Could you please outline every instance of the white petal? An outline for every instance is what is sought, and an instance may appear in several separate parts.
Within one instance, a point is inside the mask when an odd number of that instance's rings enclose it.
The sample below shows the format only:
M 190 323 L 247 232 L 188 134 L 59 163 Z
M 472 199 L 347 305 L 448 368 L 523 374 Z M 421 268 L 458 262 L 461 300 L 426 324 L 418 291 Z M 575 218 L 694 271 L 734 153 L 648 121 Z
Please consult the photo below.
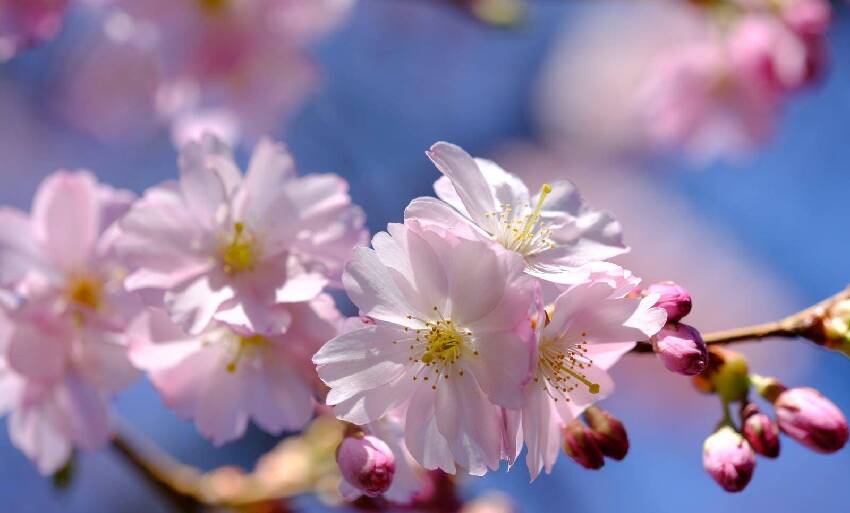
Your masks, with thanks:
M 471 217 L 479 226 L 486 227 L 490 225 L 488 214 L 498 211 L 498 204 L 487 181 L 475 161 L 464 150 L 457 146 L 446 142 L 438 142 L 426 153 L 439 170 L 450 179 L 457 194 Z

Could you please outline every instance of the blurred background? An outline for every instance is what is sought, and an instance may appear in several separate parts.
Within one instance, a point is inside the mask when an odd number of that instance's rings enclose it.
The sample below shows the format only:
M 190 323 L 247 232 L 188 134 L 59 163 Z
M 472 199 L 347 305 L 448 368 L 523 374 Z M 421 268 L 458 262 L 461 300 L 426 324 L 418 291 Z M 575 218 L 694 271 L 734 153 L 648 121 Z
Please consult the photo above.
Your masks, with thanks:
M 577 183 L 589 204 L 616 213 L 633 252 L 619 261 L 647 280 L 673 279 L 689 287 L 696 301 L 691 323 L 706 332 L 781 317 L 834 293 L 850 282 L 850 240 L 845 231 L 850 220 L 850 16 L 846 5 L 837 3 L 827 41 L 832 63 L 825 77 L 783 105 L 768 137 L 743 152 L 705 156 L 682 151 L 647 150 L 630 108 L 639 77 L 655 54 L 690 28 L 672 5 L 635 0 L 530 0 L 520 22 L 504 28 L 481 20 L 502 21 L 491 12 L 474 16 L 464 3 L 439 0 L 359 0 L 318 37 L 305 38 L 304 51 L 263 66 L 273 74 L 254 81 L 248 94 L 235 100 L 220 91 L 187 92 L 162 60 L 153 62 L 135 46 L 109 46 L 128 39 L 127 19 L 112 17 L 103 25 L 102 5 L 71 6 L 56 38 L 0 64 L 0 201 L 26 209 L 40 179 L 59 168 L 89 168 L 104 182 L 138 192 L 176 175 L 175 143 L 210 123 L 232 138 L 243 163 L 256 137 L 265 133 L 290 145 L 302 172 L 331 171 L 350 180 L 353 200 L 365 208 L 372 232 L 401 219 L 404 206 L 414 197 L 429 194 L 437 173 L 423 153 L 436 140 L 449 140 L 524 177 L 535 188 L 545 180 L 567 178 Z M 751 485 L 742 494 L 726 495 L 701 469 L 702 442 L 721 415 L 715 400 L 696 393 L 686 379 L 664 371 L 653 357 L 630 355 L 615 370 L 619 391 L 603 405 L 626 422 L 632 444 L 628 458 L 589 472 L 563 457 L 553 472 L 530 484 L 524 466 L 464 481 L 464 493 L 474 497 L 492 490 L 504 492 L 521 512 L 580 511 L 590 513 L 633 511 L 716 513 L 727 511 L 844 511 L 849 500 L 850 450 L 819 456 L 785 439 L 778 461 L 760 459 Z M 82 455 L 72 488 L 57 492 L 7 440 L 0 435 L 0 512 L 163 513 L 170 509 L 111 452 Z M 275 440 L 254 430 L 242 441 L 215 450 L 163 406 L 148 382 L 141 381 L 117 399 L 118 414 L 184 461 L 206 468 L 228 463 L 249 467 Z M 850 412 L 850 363 L 837 353 L 828 354 L 801 342 L 771 341 L 740 346 L 757 373 L 780 376 L 788 385 L 813 385 Z M 314 498 L 296 500 L 302 511 L 326 511 Z M 215 109 L 220 97 L 238 106 L 232 113 Z M 204 107 L 184 116 L 187 95 Z M 151 93 L 163 75 L 175 83 Z M 202 73 L 200 84 L 215 81 Z M 184 26 L 168 29 L 185 35 Z

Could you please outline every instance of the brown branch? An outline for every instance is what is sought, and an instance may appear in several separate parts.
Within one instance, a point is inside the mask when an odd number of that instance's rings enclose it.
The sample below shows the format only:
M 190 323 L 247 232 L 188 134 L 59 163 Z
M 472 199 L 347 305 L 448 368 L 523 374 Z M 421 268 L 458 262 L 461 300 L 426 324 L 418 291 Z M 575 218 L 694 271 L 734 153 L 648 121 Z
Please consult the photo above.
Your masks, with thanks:
M 820 345 L 824 344 L 822 328 L 822 323 L 831 308 L 840 301 L 850 298 L 850 286 L 840 292 L 799 312 L 777 321 L 720 331 L 704 333 L 703 338 L 707 344 L 716 344 L 721 345 L 751 341 L 757 341 L 769 338 L 806 338 Z M 640 342 L 634 351 L 639 353 L 652 352 L 652 348 L 650 342 Z

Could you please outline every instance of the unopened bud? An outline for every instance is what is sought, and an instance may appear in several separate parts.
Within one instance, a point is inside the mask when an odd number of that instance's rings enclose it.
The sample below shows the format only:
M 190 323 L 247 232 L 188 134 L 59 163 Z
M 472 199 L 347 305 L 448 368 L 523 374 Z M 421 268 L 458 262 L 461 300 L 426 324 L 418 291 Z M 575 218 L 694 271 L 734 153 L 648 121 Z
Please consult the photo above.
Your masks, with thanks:
M 779 428 L 777 423 L 767 415 L 759 411 L 758 407 L 753 403 L 747 403 L 742 409 L 741 415 L 743 422 L 742 434 L 752 448 L 757 454 L 770 458 L 774 458 L 778 457 L 780 450 Z
M 673 372 L 688 376 L 692 376 L 702 373 L 708 365 L 708 358 L 707 347 L 701 336 L 697 330 L 685 324 L 677 323 L 665 325 L 653 338 L 653 347 L 659 358 L 667 369 Z
M 603 454 L 592 433 L 586 426 L 576 419 L 567 424 L 564 430 L 564 449 L 567 455 L 571 457 L 575 462 L 588 469 L 600 469 L 604 464 L 604 459 Z
M 660 296 L 656 306 L 664 309 L 667 313 L 667 323 L 673 323 L 677 322 L 690 313 L 692 306 L 692 299 L 690 293 L 683 286 L 671 281 L 655 283 L 647 287 L 647 293 L 656 294 Z
M 338 466 L 343 477 L 350 485 L 359 490 L 369 497 L 376 497 L 386 492 L 392 482 L 395 471 L 395 457 L 386 443 L 378 438 L 360 433 L 356 433 L 345 437 L 338 447 L 336 457 Z
M 846 443 L 848 439 L 848 425 L 845 417 L 838 407 L 814 388 L 806 387 L 787 389 L 779 395 L 774 404 L 780 429 L 786 434 L 808 448 L 820 453 L 832 453 L 841 449 Z
M 705 440 L 703 454 L 703 467 L 715 481 L 727 492 L 738 492 L 743 490 L 751 480 L 755 467 L 755 455 L 748 442 L 730 426 L 724 426 Z
M 830 25 L 832 20 L 832 8 L 830 4 L 827 0 L 786 0 L 780 3 L 780 15 L 790 29 L 800 36 L 806 37 L 819 36 L 824 34 Z
M 603 409 L 596 406 L 591 406 L 584 412 L 584 418 L 599 448 L 604 455 L 616 460 L 622 460 L 627 455 L 629 447 L 629 442 L 626 430 L 622 422 Z

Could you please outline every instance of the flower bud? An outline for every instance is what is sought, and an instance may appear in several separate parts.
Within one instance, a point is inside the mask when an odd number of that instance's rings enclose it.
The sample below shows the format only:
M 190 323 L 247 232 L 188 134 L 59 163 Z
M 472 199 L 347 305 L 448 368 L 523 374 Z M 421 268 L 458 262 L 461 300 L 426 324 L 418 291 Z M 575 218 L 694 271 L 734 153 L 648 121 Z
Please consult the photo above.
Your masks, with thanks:
M 692 306 L 692 299 L 690 293 L 683 286 L 671 281 L 666 281 L 653 284 L 647 288 L 647 292 L 653 294 L 659 294 L 659 299 L 656 306 L 664 309 L 667 313 L 667 323 L 673 323 L 677 322 L 690 313 Z
M 780 3 L 780 16 L 790 29 L 801 36 L 820 36 L 824 34 L 830 25 L 832 20 L 832 8 L 830 4 L 827 0 L 786 0 Z
M 564 429 L 564 449 L 567 455 L 571 457 L 575 462 L 588 469 L 600 469 L 604 464 L 604 459 L 603 454 L 591 431 L 586 427 L 579 420 L 575 419 L 566 425 Z
M 378 438 L 361 433 L 357 433 L 345 437 L 338 447 L 336 457 L 338 466 L 344 479 L 352 486 L 370 497 L 375 497 L 384 493 L 391 485 L 395 471 L 395 457 L 386 443 Z
M 584 412 L 584 417 L 596 443 L 604 455 L 616 460 L 621 460 L 627 455 L 629 447 L 629 442 L 627 433 L 622 422 L 603 409 L 596 406 L 591 406 Z
M 774 458 L 778 457 L 780 451 L 779 428 L 777 423 L 772 420 L 769 416 L 759 411 L 758 407 L 753 403 L 747 403 L 742 409 L 741 415 L 743 422 L 742 434 L 751 447 L 758 454 L 770 458 Z
M 848 440 L 848 425 L 845 417 L 838 407 L 814 388 L 803 387 L 787 389 L 779 395 L 774 404 L 780 429 L 786 434 L 808 448 L 820 453 L 832 453 L 841 449 Z
M 653 339 L 653 348 L 665 367 L 670 371 L 688 376 L 700 374 L 705 370 L 708 364 L 707 346 L 697 330 L 685 324 L 666 324 Z
M 705 440 L 703 454 L 703 467 L 715 481 L 727 492 L 738 492 L 743 490 L 751 480 L 756 463 L 753 451 L 749 444 L 731 426 L 724 426 Z

